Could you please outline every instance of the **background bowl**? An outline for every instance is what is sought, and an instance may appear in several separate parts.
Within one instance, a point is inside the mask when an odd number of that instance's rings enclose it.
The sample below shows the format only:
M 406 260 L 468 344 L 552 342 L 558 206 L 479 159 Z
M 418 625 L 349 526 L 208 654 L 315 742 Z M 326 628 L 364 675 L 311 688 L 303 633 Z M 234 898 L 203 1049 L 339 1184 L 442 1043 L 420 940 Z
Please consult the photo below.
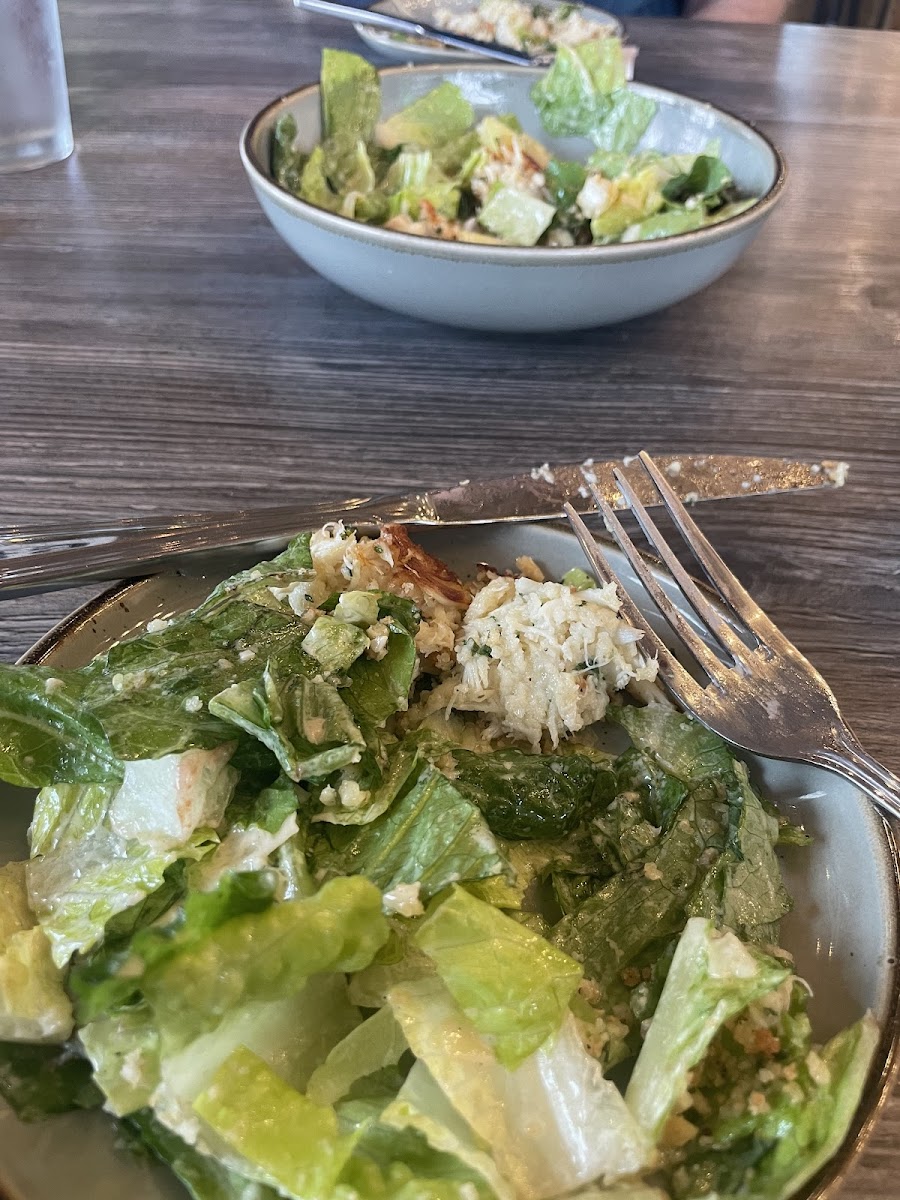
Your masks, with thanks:
M 478 55 L 424 39 L 400 36 L 364 23 L 354 24 L 355 32 L 370 48 L 392 60 L 405 63 L 424 62 L 442 62 L 483 61 Z M 369 6 L 372 11 L 388 13 L 433 25 L 439 24 L 434 20 L 435 9 L 448 9 L 462 13 L 475 10 L 478 6 L 476 0 L 379 0 Z M 599 26 L 607 33 L 623 38 L 624 28 L 618 18 L 602 10 L 587 6 L 581 9 L 581 16 Z M 543 6 L 552 10 L 565 7 L 565 0 L 542 0 Z
M 716 139 L 742 193 L 762 197 L 753 208 L 720 224 L 657 241 L 560 249 L 492 246 L 440 241 L 366 225 L 319 209 L 290 195 L 274 182 L 270 168 L 270 136 L 278 117 L 290 112 L 296 120 L 301 148 L 310 151 L 320 138 L 319 87 L 313 84 L 274 101 L 249 122 L 240 139 L 241 158 L 262 209 L 285 242 L 316 271 L 353 294 L 395 311 L 447 324 L 484 330 L 528 332 L 574 330 L 617 322 L 661 309 L 702 289 L 725 272 L 754 239 L 783 192 L 785 167 L 777 148 L 751 126 L 713 106 L 647 84 L 630 85 L 657 102 L 657 113 L 639 145 L 671 152 L 699 152 Z M 383 115 L 391 115 L 446 80 L 457 85 L 479 115 L 513 113 L 525 129 L 562 158 L 584 160 L 593 148 L 585 138 L 548 138 L 529 97 L 540 71 L 515 67 L 473 65 L 394 68 L 381 72 Z

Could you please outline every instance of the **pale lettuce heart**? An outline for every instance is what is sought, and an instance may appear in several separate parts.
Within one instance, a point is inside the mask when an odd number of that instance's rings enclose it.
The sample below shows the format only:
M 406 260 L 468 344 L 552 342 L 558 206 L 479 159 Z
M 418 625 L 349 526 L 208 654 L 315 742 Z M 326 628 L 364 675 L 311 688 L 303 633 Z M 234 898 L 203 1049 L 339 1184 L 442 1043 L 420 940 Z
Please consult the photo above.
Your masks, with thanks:
M 227 834 L 211 854 L 190 869 L 190 884 L 203 892 L 215 890 L 224 875 L 229 872 L 253 872 L 263 870 L 268 864 L 271 855 L 298 833 L 297 815 L 290 812 L 276 832 L 270 832 L 254 824 L 246 828 L 236 829 Z
M 53 963 L 50 944 L 43 930 L 38 925 L 29 907 L 26 885 L 26 863 L 12 862 L 0 868 L 0 1040 L 39 1042 L 63 1042 L 71 1032 L 73 1024 L 72 1006 L 63 986 L 61 970 Z
M 438 978 L 429 978 L 396 986 L 388 998 L 415 1054 L 423 1061 L 454 1107 L 488 1146 L 499 1169 L 521 1200 L 545 1200 L 598 1180 L 607 1182 L 638 1173 L 653 1160 L 652 1146 L 630 1113 L 615 1085 L 603 1077 L 599 1064 L 584 1049 L 573 1018 L 568 1015 L 557 1035 L 512 1071 L 502 1066 Z
M 681 935 L 660 999 L 648 1030 L 626 1092 L 627 1103 L 642 1128 L 656 1141 L 688 1084 L 689 1072 L 700 1061 L 721 1026 L 757 999 L 777 989 L 791 974 L 790 966 L 742 943 L 731 931 L 718 931 L 708 919 L 691 917 Z
M 354 1082 L 381 1069 L 396 1064 L 408 1047 L 405 1036 L 390 1007 L 384 1007 L 353 1029 L 331 1049 L 325 1061 L 313 1072 L 306 1089 L 307 1095 L 314 1103 L 323 1105 L 334 1104 L 346 1094 Z
M 422 1060 L 416 1060 L 396 1099 L 383 1110 L 379 1119 L 382 1124 L 398 1129 L 411 1128 L 423 1135 L 430 1146 L 438 1152 L 451 1154 L 482 1177 L 498 1200 L 514 1200 L 515 1193 L 508 1182 L 502 1176 L 489 1152 L 482 1148 L 472 1128 L 456 1110 L 438 1085 Z
M 109 824 L 114 833 L 126 840 L 135 839 L 160 851 L 167 851 L 184 844 L 199 827 L 215 828 L 220 824 L 237 782 L 239 773 L 227 765 L 234 749 L 234 743 L 227 743 L 211 750 L 193 749 L 155 759 L 134 760 L 126 763 L 123 782 L 109 809 Z
M 416 945 L 432 959 L 444 984 L 479 1034 L 491 1045 L 502 1065 L 515 1069 L 559 1029 L 568 1012 L 569 1003 L 582 978 L 582 966 L 544 938 L 458 886 L 453 888 L 451 895 L 428 916 L 415 936 Z

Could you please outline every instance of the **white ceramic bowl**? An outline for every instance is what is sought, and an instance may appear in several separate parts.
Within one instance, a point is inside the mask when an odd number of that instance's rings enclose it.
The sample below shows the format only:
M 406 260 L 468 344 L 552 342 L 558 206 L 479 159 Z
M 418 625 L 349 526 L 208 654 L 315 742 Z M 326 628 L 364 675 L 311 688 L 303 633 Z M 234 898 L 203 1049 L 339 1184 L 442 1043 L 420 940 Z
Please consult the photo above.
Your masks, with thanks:
M 715 107 L 659 88 L 634 83 L 633 88 L 657 101 L 658 110 L 640 145 L 672 152 L 698 152 L 715 139 L 742 192 L 762 198 L 748 211 L 706 228 L 650 242 L 559 249 L 477 245 L 409 235 L 339 217 L 296 198 L 274 183 L 270 168 L 270 141 L 275 122 L 286 112 L 295 116 L 302 148 L 310 150 L 320 139 L 319 87 L 311 84 L 271 103 L 249 122 L 239 142 L 242 162 L 264 212 L 288 246 L 320 274 L 357 296 L 401 313 L 455 326 L 497 331 L 526 332 L 575 330 L 622 321 L 664 308 L 702 289 L 723 274 L 755 238 L 783 192 L 786 166 L 773 143 L 749 125 Z M 457 85 L 479 114 L 514 113 L 529 132 L 563 158 L 584 160 L 592 148 L 585 139 L 547 137 L 528 94 L 541 72 L 525 68 L 475 65 L 395 68 L 380 72 L 384 115 L 391 115 L 447 79 Z

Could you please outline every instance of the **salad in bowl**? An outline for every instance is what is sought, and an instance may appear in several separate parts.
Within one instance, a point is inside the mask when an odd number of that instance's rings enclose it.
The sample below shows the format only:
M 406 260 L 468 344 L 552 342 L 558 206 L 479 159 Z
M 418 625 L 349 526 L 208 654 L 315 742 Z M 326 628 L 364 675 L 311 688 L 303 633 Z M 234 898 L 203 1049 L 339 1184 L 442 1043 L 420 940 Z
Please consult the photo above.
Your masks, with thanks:
M 673 708 L 656 685 L 656 664 L 619 612 L 619 596 L 576 567 L 554 580 L 526 556 L 510 574 L 479 566 L 466 581 L 414 542 L 400 525 L 365 534 L 335 523 L 297 539 L 279 556 L 225 580 L 194 610 L 157 620 L 79 669 L 1 667 L 3 780 L 38 790 L 26 859 L 0 868 L 0 1092 L 25 1119 L 100 1106 L 171 1168 L 197 1200 L 545 1200 L 565 1196 L 667 1200 L 716 1195 L 787 1199 L 827 1161 L 848 1133 L 879 1034 L 867 1014 L 821 1045 L 807 1016 L 808 991 L 780 943 L 779 922 L 791 907 L 775 848 L 809 840 L 758 794 L 725 743 Z
M 525 131 L 516 115 L 501 112 L 478 115 L 458 83 L 446 79 L 402 109 L 381 120 L 381 82 L 374 67 L 356 54 L 325 49 L 320 76 L 322 138 L 309 152 L 299 148 L 297 119 L 288 111 L 277 120 L 272 133 L 271 164 L 275 181 L 284 191 L 325 211 L 402 233 L 484 245 L 561 248 L 649 241 L 694 231 L 729 219 L 751 208 L 759 197 L 742 195 L 715 142 L 698 152 L 638 146 L 659 108 L 654 98 L 628 85 L 620 40 L 608 37 L 572 47 L 560 46 L 553 66 L 532 85 L 530 97 L 544 130 L 555 139 L 584 138 L 594 145 L 587 157 L 568 158 Z

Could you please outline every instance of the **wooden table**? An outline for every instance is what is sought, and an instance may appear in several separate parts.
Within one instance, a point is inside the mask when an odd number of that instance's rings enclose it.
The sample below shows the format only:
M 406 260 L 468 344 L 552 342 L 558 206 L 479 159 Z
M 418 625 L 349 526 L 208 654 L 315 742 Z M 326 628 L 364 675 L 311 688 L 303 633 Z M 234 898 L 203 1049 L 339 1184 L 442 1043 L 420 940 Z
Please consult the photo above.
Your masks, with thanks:
M 732 272 L 708 291 L 666 312 L 614 328 L 563 336 L 487 336 L 440 328 L 385 313 L 335 289 L 293 258 L 265 221 L 245 180 L 235 148 L 242 123 L 271 97 L 315 77 L 322 44 L 360 49 L 350 29 L 297 14 L 285 0 L 185 0 L 164 6 L 149 0 L 65 0 L 62 6 L 78 152 L 69 162 L 28 175 L 0 176 L 0 493 L 3 521 L 233 506 L 432 484 L 559 460 L 650 450 L 755 452 L 847 458 L 853 467 L 844 492 L 722 504 L 702 512 L 704 526 L 765 607 L 822 669 L 869 749 L 899 770 L 900 666 L 900 434 L 897 200 L 900 189 L 900 37 L 894 34 L 792 26 L 777 29 L 634 21 L 639 78 L 707 98 L 759 123 L 785 151 L 790 167 L 789 195 L 759 241 Z M 900 1100 L 897 1096 L 842 1193 L 849 1199 L 893 1194 L 900 1161 Z M 3 603 L 0 654 L 12 660 L 91 589 Z

